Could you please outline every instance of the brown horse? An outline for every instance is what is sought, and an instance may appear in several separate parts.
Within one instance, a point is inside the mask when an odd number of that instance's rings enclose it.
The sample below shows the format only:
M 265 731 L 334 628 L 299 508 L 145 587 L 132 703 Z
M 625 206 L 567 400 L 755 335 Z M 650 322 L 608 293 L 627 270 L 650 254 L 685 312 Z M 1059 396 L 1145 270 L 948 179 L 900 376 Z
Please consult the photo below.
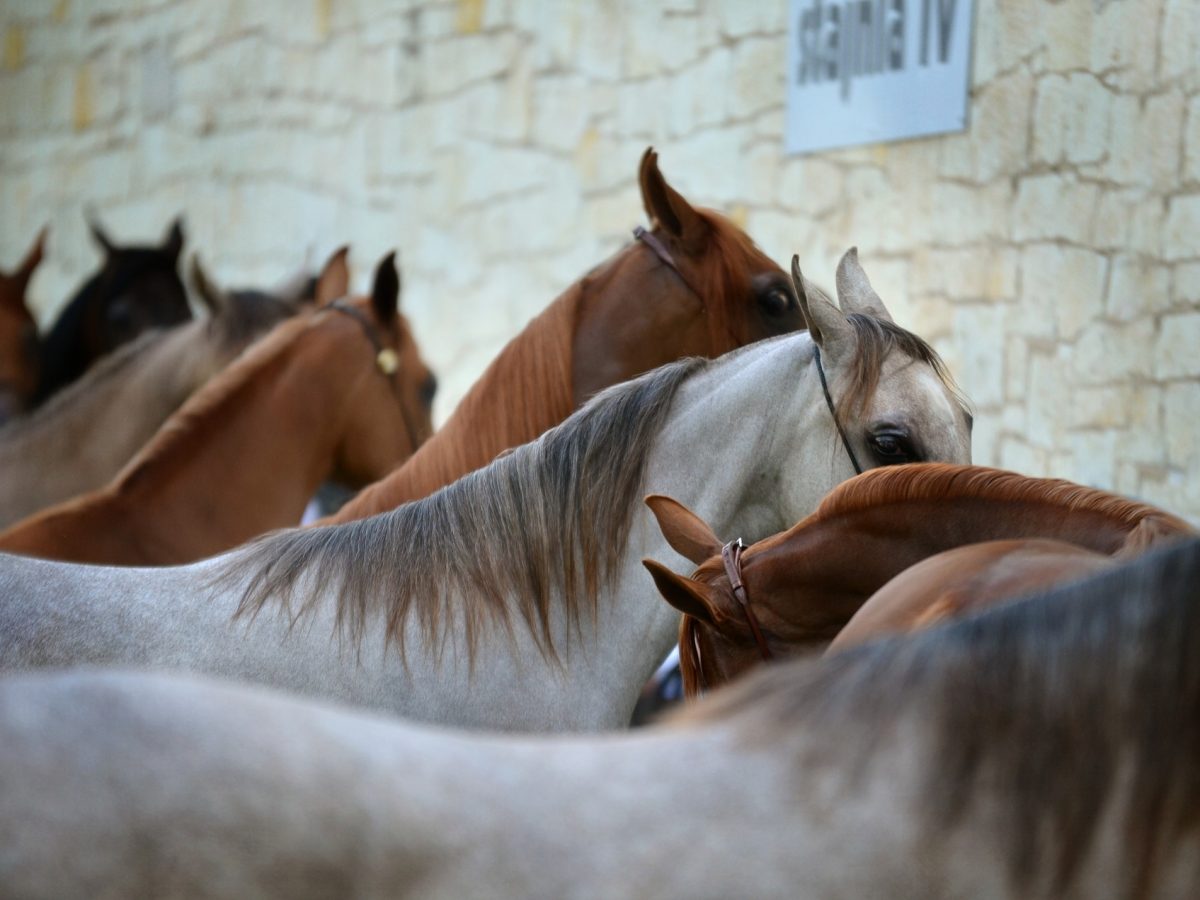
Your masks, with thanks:
M 100 488 L 109 482 L 184 401 L 253 342 L 315 297 L 333 299 L 346 293 L 349 277 L 344 248 L 333 254 L 313 286 L 288 287 L 297 293 L 266 293 L 255 290 L 220 291 L 213 286 L 194 261 L 192 274 L 199 297 L 213 314 L 169 329 L 151 331 L 115 351 L 36 411 L 0 430 L 0 527 L 7 526 L 52 505 Z
M 751 613 L 735 598 L 719 540 L 702 520 L 668 497 L 654 496 L 647 499 L 671 547 L 700 566 L 691 579 L 680 576 L 653 560 L 644 561 L 666 601 L 685 614 L 680 627 L 680 662 L 688 695 L 731 679 L 766 656 L 789 655 L 826 646 L 872 595 L 902 571 L 942 551 L 976 542 L 1018 538 L 1049 538 L 1113 557 L 1131 556 L 1156 543 L 1195 532 L 1185 521 L 1153 507 L 1063 480 L 1034 478 L 983 467 L 930 463 L 872 470 L 833 489 L 814 513 L 786 531 L 753 544 L 743 554 L 739 573 Z
M 43 229 L 22 261 L 11 273 L 0 272 L 0 424 L 25 410 L 37 389 L 40 351 L 36 322 L 25 303 L 26 289 L 34 271 L 42 260 L 47 230 Z
M 177 218 L 161 245 L 120 247 L 114 244 L 96 222 L 89 222 L 91 233 L 104 252 L 105 259 L 99 271 L 87 280 L 67 304 L 42 342 L 40 381 L 33 402 L 40 403 L 64 386 L 76 380 L 97 360 L 151 328 L 169 326 L 184 322 L 192 317 L 185 290 L 176 269 L 184 238 L 181 223 Z
M 492 461 L 499 453 L 532 440 L 561 421 L 597 391 L 684 356 L 713 357 L 759 339 L 806 327 L 787 275 L 729 220 L 714 211 L 697 209 L 672 188 L 659 171 L 656 152 L 648 148 L 641 161 L 639 177 L 644 207 L 654 227 L 649 233 L 636 229 L 637 239 L 572 285 L 505 347 L 434 437 L 404 466 L 348 503 L 328 521 L 344 522 L 372 515 L 425 496 Z
M 297 523 L 310 496 L 322 480 L 331 476 L 358 486 L 382 476 L 413 453 L 431 431 L 429 397 L 425 387 L 430 378 L 404 317 L 397 310 L 399 283 L 392 253 L 378 265 L 370 297 L 334 301 L 310 315 L 286 322 L 189 400 L 108 487 L 44 511 L 0 534 L 0 550 L 80 562 L 134 565 L 165 565 L 189 562 L 234 547 L 265 531 Z
M 1064 541 L 1041 539 L 1020 539 L 974 543 L 939 553 L 904 570 L 872 595 L 831 642 L 826 653 L 867 642 L 879 636 L 911 632 L 1079 579 L 1117 565 L 1114 558 Z

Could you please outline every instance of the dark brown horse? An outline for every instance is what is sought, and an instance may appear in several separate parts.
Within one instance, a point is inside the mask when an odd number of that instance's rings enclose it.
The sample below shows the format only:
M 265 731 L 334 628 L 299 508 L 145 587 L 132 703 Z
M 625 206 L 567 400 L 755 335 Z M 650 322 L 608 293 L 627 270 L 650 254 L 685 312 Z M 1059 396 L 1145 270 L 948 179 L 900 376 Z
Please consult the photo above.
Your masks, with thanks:
M 26 409 L 37 387 L 39 367 L 39 346 L 37 325 L 25 302 L 27 286 L 34 271 L 42 260 L 46 231 L 43 229 L 21 263 L 10 273 L 0 272 L 0 424 Z
M 767 650 L 763 650 L 731 586 L 720 541 L 703 521 L 668 497 L 647 499 L 671 547 L 700 566 L 690 579 L 651 560 L 644 561 L 666 601 L 683 613 L 679 644 L 685 690 L 690 694 L 727 681 L 759 662 L 765 652 L 783 657 L 827 646 L 873 594 L 906 569 L 938 553 L 968 544 L 1007 539 L 1048 538 L 1117 558 L 1132 556 L 1155 544 L 1195 533 L 1186 522 L 1162 510 L 1101 491 L 1056 479 L 1040 479 L 983 467 L 929 463 L 872 470 L 833 489 L 814 513 L 786 531 L 755 543 L 743 553 L 740 571 L 754 620 Z
M 648 149 L 641 160 L 639 178 L 644 207 L 654 229 L 634 231 L 638 238 L 572 285 L 505 347 L 438 432 L 406 464 L 344 506 L 331 521 L 344 522 L 372 515 L 424 496 L 493 460 L 499 453 L 532 440 L 561 421 L 598 391 L 684 356 L 715 357 L 750 342 L 806 327 L 787 274 L 757 248 L 749 237 L 725 217 L 713 211 L 695 208 L 669 185 L 659 170 L 655 151 Z
M 33 402 L 40 403 L 64 386 L 75 380 L 97 360 L 151 328 L 181 323 L 191 318 L 191 312 L 177 266 L 184 239 L 181 223 L 177 218 L 161 245 L 153 246 L 116 246 L 96 222 L 89 222 L 91 233 L 104 252 L 104 261 L 99 271 L 89 278 L 67 304 L 42 342 L 40 383 Z

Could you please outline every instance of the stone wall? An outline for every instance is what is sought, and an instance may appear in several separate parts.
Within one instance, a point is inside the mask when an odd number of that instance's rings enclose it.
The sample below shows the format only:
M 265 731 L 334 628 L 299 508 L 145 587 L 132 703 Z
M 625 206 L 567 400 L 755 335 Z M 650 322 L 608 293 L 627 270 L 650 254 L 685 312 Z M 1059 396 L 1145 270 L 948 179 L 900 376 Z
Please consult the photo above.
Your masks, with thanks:
M 394 245 L 401 249 L 407 311 L 445 387 L 437 410 L 443 417 L 504 341 L 569 282 L 622 244 L 642 217 L 635 178 L 637 160 L 648 143 L 660 149 L 663 172 L 693 199 L 728 211 L 781 263 L 796 251 L 810 276 L 829 282 L 839 253 L 853 243 L 898 320 L 934 340 L 977 405 L 975 459 L 1033 474 L 1059 475 L 1145 498 L 1200 521 L 1200 11 L 1194 0 L 976 0 L 971 126 L 968 133 L 799 158 L 782 155 L 785 0 L 458 0 L 56 0 L 4 0 L 0 98 L 0 265 L 11 265 L 44 222 L 53 226 L 50 260 L 32 290 L 46 316 L 95 261 L 80 215 L 89 203 L 119 238 L 157 238 L 177 211 L 186 213 L 189 238 L 223 283 L 270 283 L 349 240 L 363 285 L 374 260 Z

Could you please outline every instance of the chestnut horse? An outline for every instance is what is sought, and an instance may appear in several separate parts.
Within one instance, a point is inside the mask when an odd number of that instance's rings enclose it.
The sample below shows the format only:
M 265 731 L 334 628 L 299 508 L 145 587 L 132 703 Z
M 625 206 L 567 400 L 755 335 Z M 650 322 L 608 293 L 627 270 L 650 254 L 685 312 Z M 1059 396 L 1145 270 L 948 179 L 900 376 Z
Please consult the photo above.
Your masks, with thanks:
M 344 505 L 328 522 L 345 522 L 382 512 L 426 495 L 493 460 L 501 452 L 529 441 L 561 421 L 599 390 L 685 356 L 713 357 L 750 342 L 806 327 L 786 274 L 728 219 L 713 211 L 694 208 L 662 177 L 654 150 L 645 151 L 638 171 L 643 203 L 654 229 L 634 232 L 640 237 L 571 286 L 504 348 L 437 433 L 404 466 Z
M 755 343 L 713 360 L 686 359 L 605 390 L 558 427 L 423 500 L 347 525 L 286 530 L 206 562 L 176 568 L 136 569 L 76 565 L 0 554 L 0 668 L 9 670 L 80 663 L 163 666 L 229 676 L 442 723 L 530 730 L 581 730 L 625 725 L 642 684 L 675 640 L 679 618 L 649 589 L 638 559 L 665 550 L 641 501 L 647 485 L 681 495 L 727 529 L 763 537 L 814 508 L 828 490 L 854 472 L 851 454 L 868 467 L 917 457 L 968 461 L 969 424 L 929 344 L 890 321 L 858 311 L 883 307 L 851 252 L 839 268 L 843 311 L 797 276 L 798 294 L 812 331 Z
M 16 269 L 9 273 L 0 272 L 0 425 L 26 410 L 37 388 L 38 381 L 40 348 L 36 322 L 26 305 L 25 297 L 28 284 L 34 271 L 42 260 L 46 233 L 43 228 L 33 245 Z
M 739 573 L 752 614 L 748 617 L 734 593 L 722 552 L 723 544 L 708 525 L 677 502 L 661 495 L 647 499 L 669 544 L 700 567 L 689 579 L 652 560 L 644 560 L 665 600 L 685 615 L 679 629 L 680 663 L 687 695 L 727 681 L 767 656 L 789 655 L 822 647 L 830 643 L 869 597 L 904 570 L 937 553 L 966 544 L 1010 538 L 1050 538 L 1113 557 L 1136 554 L 1153 544 L 1195 532 L 1185 521 L 1156 508 L 1062 480 L 1033 478 L 989 468 L 943 464 L 927 464 L 872 471 L 839 486 L 826 497 L 814 513 L 788 530 L 754 544 L 743 553 Z
M 36 411 L 0 430 L 0 527 L 7 526 L 52 505 L 100 488 L 108 483 L 183 402 L 255 340 L 310 300 L 314 288 L 318 297 L 332 299 L 345 294 L 350 278 L 343 248 L 332 255 L 312 289 L 306 286 L 297 294 L 275 294 L 254 290 L 219 291 L 204 275 L 194 259 L 192 273 L 198 295 L 213 315 L 165 330 L 155 330 L 118 349 Z
M 923 634 L 879 642 L 828 658 L 767 667 L 667 724 L 629 735 L 554 737 L 464 734 L 368 715 L 253 687 L 148 673 L 83 670 L 16 675 L 0 680 L 0 878 L 8 895 L 34 900 L 68 897 L 395 898 L 793 897 L 916 900 L 1133 897 L 1143 900 L 1192 900 L 1200 877 L 1200 541 L 1192 540 L 1069 587 Z
M 392 254 L 378 264 L 370 298 L 337 300 L 311 316 L 286 321 L 183 405 L 111 484 L 102 489 L 51 508 L 0 533 L 0 550 L 61 560 L 120 565 L 165 565 L 189 562 L 234 547 L 266 531 L 298 523 L 309 498 L 323 479 L 334 476 L 348 485 L 362 485 L 380 477 L 411 455 L 432 430 L 427 383 L 431 378 L 397 304 L 400 287 Z
M 829 653 L 872 640 L 882 635 L 910 632 L 1020 598 L 1115 566 L 1115 558 L 1063 541 L 1040 539 L 984 541 L 940 552 L 904 570 L 876 591 L 848 621 L 825 651 Z
M 94 362 L 151 328 L 169 326 L 184 322 L 192 317 L 185 290 L 176 270 L 184 239 L 181 223 L 177 218 L 160 246 L 116 246 L 96 222 L 88 222 L 91 233 L 104 252 L 104 261 L 99 271 L 89 278 L 66 305 L 42 342 L 39 386 L 34 398 L 35 404 L 45 401 L 49 396 L 80 377 Z

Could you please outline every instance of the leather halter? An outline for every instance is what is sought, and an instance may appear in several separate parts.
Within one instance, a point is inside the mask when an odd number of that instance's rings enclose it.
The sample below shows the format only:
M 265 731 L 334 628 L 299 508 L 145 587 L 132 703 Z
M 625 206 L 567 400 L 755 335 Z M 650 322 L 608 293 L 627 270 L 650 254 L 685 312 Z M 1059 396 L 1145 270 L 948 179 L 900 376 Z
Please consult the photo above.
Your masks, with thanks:
M 385 345 L 376 328 L 369 318 L 357 309 L 344 303 L 340 299 L 328 304 L 323 308 L 341 313 L 348 316 L 358 323 L 375 351 L 375 359 L 376 367 L 379 371 L 390 379 L 397 372 L 399 364 L 399 357 L 395 350 Z

